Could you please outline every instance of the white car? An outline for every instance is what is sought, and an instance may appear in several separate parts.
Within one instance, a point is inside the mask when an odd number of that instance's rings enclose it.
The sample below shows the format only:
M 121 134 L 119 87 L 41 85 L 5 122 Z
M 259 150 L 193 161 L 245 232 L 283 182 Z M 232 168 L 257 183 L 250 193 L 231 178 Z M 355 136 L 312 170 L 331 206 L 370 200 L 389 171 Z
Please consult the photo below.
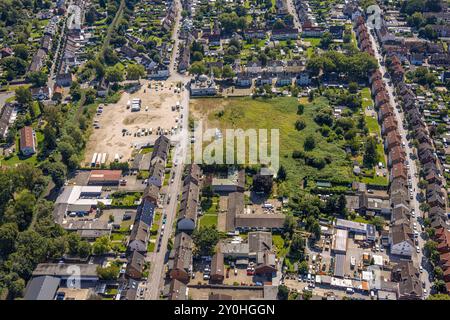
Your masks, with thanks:
M 419 253 L 420 253 L 420 247 L 418 246 L 416 246 L 416 252 Z
M 423 267 L 421 266 L 419 266 L 419 272 L 422 273 L 423 271 Z

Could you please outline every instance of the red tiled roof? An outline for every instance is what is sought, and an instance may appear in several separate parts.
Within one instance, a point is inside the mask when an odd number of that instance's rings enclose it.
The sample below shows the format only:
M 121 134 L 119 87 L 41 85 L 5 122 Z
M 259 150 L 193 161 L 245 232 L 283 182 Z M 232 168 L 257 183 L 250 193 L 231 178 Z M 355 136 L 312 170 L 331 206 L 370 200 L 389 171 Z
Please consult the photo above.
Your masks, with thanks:
M 28 147 L 28 148 L 32 148 L 34 145 L 34 140 L 33 131 L 32 127 L 28 126 L 24 127 L 20 130 L 20 148 L 21 150 Z
M 89 177 L 89 181 L 117 181 L 121 179 L 122 171 L 120 170 L 92 170 Z

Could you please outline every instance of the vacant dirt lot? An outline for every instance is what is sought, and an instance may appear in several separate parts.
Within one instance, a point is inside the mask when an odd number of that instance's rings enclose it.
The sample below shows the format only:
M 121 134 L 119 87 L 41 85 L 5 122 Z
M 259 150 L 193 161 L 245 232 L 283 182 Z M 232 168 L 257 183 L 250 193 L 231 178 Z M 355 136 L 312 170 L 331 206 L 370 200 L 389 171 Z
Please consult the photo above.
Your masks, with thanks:
M 202 288 L 189 287 L 189 297 L 193 300 L 207 300 L 211 294 L 224 294 L 231 295 L 234 300 L 263 299 L 264 295 L 263 287 L 252 289 L 248 289 L 244 288 L 240 289 L 236 288 Z
M 94 153 L 107 153 L 107 163 L 113 161 L 116 153 L 122 157 L 121 161 L 128 161 L 132 154 L 133 149 L 153 142 L 157 139 L 156 130 L 159 127 L 170 132 L 171 129 L 177 125 L 176 118 L 180 116 L 179 111 L 172 111 L 172 107 L 180 100 L 180 94 L 175 92 L 176 83 L 168 82 L 161 82 L 165 85 L 162 88 L 159 81 L 158 91 L 156 91 L 154 81 L 141 80 L 142 87 L 137 91 L 133 93 L 124 92 L 118 103 L 105 105 L 101 114 L 96 115 L 94 120 L 100 126 L 92 134 L 88 143 L 84 161 L 84 165 L 89 165 Z M 127 102 L 134 98 L 139 98 L 142 100 L 141 111 L 137 112 L 131 112 L 127 107 Z M 149 129 L 153 129 L 152 135 L 138 137 L 133 135 L 142 129 Z M 127 129 L 128 133 L 123 135 L 122 129 Z M 151 88 L 148 87 L 151 82 Z M 148 107 L 148 111 L 144 110 Z

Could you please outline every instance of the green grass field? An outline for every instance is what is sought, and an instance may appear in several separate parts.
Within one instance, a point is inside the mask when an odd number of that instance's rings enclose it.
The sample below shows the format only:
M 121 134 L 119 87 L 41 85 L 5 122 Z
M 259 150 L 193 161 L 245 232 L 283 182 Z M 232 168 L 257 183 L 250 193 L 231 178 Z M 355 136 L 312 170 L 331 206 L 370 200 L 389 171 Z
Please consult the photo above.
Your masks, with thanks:
M 318 98 L 312 103 L 307 103 L 303 115 L 297 115 L 298 99 L 289 97 L 284 97 L 267 100 L 247 98 L 217 99 L 197 99 L 193 101 L 193 107 L 194 117 L 198 114 L 208 118 L 208 128 L 220 127 L 224 133 L 226 128 L 259 129 L 279 129 L 279 155 L 280 163 L 287 169 L 287 179 L 284 183 L 284 191 L 297 192 L 301 185 L 304 178 L 313 179 L 324 179 L 334 181 L 352 181 L 353 177 L 350 160 L 346 159 L 346 154 L 339 141 L 328 142 L 318 131 L 319 127 L 313 119 L 318 110 L 327 105 L 328 101 L 324 98 Z M 316 148 L 308 153 L 315 157 L 328 157 L 331 161 L 322 170 L 306 165 L 303 160 L 294 160 L 291 153 L 295 150 L 302 151 L 305 137 L 309 135 L 314 135 L 316 143 Z M 300 131 L 295 130 L 295 121 L 301 118 L 306 122 L 306 128 Z M 223 109 L 223 115 L 217 113 Z
M 202 216 L 199 221 L 199 227 L 206 227 L 217 226 L 218 220 L 218 215 L 216 214 L 206 214 Z

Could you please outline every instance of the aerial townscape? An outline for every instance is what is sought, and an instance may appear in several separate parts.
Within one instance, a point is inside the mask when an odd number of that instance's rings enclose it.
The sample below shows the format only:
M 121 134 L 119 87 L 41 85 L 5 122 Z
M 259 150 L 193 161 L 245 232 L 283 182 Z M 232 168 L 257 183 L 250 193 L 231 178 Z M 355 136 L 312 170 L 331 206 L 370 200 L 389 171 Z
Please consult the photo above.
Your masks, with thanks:
M 450 300 L 450 228 L 447 185 L 450 180 L 450 1 L 443 0 L 0 0 L 0 300 Z M 251 161 L 251 148 L 270 153 L 275 162 Z M 262 131 L 271 136 L 269 146 L 262 146 Z

